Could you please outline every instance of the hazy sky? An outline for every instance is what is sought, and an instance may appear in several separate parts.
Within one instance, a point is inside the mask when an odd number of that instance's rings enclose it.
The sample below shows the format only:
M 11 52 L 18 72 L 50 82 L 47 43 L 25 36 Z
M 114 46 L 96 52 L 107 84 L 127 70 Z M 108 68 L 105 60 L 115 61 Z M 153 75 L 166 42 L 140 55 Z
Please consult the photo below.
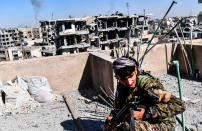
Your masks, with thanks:
M 38 20 L 48 20 L 52 19 L 67 18 L 70 14 L 74 17 L 91 16 L 102 14 L 109 15 L 117 11 L 127 14 L 127 10 L 126 3 L 129 3 L 129 14 L 143 14 L 143 9 L 145 9 L 146 13 L 153 14 L 152 18 L 162 18 L 165 13 L 172 2 L 172 0 L 0 0 L 0 28 L 4 28 L 24 26 L 35 26 L 39 25 Z M 198 4 L 198 0 L 177 0 L 178 3 L 174 6 L 168 16 L 178 16 L 197 15 L 202 8 L 202 4 Z M 35 1 L 37 3 L 32 3 Z

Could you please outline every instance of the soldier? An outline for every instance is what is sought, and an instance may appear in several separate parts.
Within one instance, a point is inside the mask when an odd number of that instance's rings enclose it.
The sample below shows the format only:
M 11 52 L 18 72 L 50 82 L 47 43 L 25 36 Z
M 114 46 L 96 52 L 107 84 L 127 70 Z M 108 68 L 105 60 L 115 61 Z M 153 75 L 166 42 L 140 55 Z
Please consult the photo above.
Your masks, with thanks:
M 122 57 L 117 59 L 113 63 L 113 67 L 115 76 L 119 82 L 118 83 L 115 102 L 115 108 L 105 122 L 105 130 L 130 130 L 132 129 L 138 131 L 171 131 L 175 130 L 176 122 L 176 115 L 182 113 L 185 109 L 185 103 L 181 100 L 172 95 L 164 89 L 163 85 L 155 78 L 150 75 L 145 73 L 141 73 L 138 69 L 138 62 L 131 58 Z M 132 111 L 134 119 L 133 124 L 131 124 L 131 118 L 129 113 L 126 113 L 122 119 L 116 122 L 112 122 L 113 118 L 115 118 L 115 113 L 121 110 L 126 104 L 135 105 L 136 109 Z

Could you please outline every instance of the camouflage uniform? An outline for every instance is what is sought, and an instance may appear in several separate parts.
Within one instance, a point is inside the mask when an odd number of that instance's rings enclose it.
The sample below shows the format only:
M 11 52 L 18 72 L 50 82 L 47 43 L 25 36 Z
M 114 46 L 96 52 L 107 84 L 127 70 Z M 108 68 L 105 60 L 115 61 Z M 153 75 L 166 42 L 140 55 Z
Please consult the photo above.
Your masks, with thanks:
M 178 98 L 172 95 L 164 89 L 163 85 L 156 79 L 155 78 L 148 75 L 137 75 L 136 87 L 133 89 L 129 89 L 125 87 L 120 83 L 118 84 L 115 103 L 115 108 L 116 110 L 120 110 L 125 104 L 130 103 L 134 104 L 138 107 L 143 108 L 145 108 L 145 114 L 144 119 L 143 121 L 135 120 L 135 130 L 140 131 L 168 131 L 173 130 L 175 129 L 176 121 L 175 116 L 180 113 L 182 113 L 185 109 L 185 103 Z M 127 118 L 124 118 L 122 124 L 119 128 L 124 126 L 124 131 L 129 126 L 128 122 L 129 122 Z M 159 96 L 159 98 L 154 95 L 155 94 Z

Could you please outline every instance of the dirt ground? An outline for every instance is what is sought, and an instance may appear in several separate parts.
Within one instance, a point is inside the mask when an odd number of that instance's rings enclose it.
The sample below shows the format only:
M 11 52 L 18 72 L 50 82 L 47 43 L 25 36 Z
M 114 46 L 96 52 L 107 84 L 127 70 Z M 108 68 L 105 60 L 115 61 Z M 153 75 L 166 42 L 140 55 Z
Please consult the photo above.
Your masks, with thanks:
M 6 114 L 0 117 L 0 130 L 5 131 L 51 131 L 49 130 L 56 131 L 61 131 L 65 130 L 72 131 L 76 130 L 76 127 L 72 119 L 72 117 L 63 100 L 62 97 L 56 101 L 49 103 L 44 103 L 32 110 L 28 113 L 14 114 L 16 115 L 10 114 Z M 76 114 L 80 117 L 83 128 L 87 131 L 97 131 L 102 130 L 105 118 L 107 117 L 111 109 L 103 104 L 104 103 L 99 103 L 95 100 L 93 100 L 93 96 L 95 95 L 95 91 L 89 89 L 84 90 L 80 91 L 77 90 L 65 93 L 72 105 L 75 110 Z M 184 111 L 185 117 L 185 122 L 187 127 L 191 128 L 196 131 L 202 131 L 202 119 L 201 121 L 202 115 L 202 83 L 198 81 L 189 80 L 185 78 L 181 79 L 183 98 L 186 102 L 187 108 L 185 112 Z M 166 89 L 174 94 L 174 95 L 179 96 L 177 78 L 174 76 L 164 74 L 155 76 L 158 77 Z M 176 131 L 180 131 L 182 130 L 179 124 L 177 122 Z

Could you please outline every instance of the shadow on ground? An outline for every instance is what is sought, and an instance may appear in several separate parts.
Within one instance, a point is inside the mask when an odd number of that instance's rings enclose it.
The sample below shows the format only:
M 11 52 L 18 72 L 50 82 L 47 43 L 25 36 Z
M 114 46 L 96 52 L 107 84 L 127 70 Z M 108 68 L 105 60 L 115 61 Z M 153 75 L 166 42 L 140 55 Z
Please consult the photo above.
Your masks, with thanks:
M 105 123 L 98 120 L 81 120 L 81 123 L 85 131 L 102 131 L 102 128 L 104 124 Z M 76 125 L 75 125 L 73 120 L 68 120 L 64 121 L 60 123 L 61 125 L 64 129 L 64 130 L 71 131 L 77 131 L 77 129 Z

